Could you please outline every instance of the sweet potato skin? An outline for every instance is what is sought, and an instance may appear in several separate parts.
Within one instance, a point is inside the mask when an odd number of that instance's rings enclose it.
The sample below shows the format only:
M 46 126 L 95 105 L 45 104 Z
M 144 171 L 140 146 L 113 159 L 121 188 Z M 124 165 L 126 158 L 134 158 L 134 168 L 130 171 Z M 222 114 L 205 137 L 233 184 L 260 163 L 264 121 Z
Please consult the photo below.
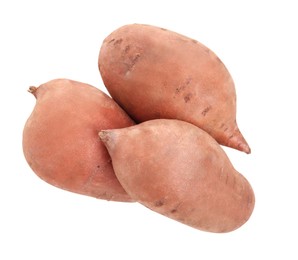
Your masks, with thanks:
M 98 64 L 103 81 L 109 92 L 119 105 L 137 122 L 161 118 L 178 119 L 195 124 L 206 131 L 221 144 L 250 154 L 250 148 L 240 132 L 236 122 L 236 94 L 233 79 L 225 66 L 217 56 L 207 47 L 195 40 L 165 29 L 147 25 L 135 24 L 129 24 L 121 27 L 110 34 L 104 41 L 100 50 Z
M 255 200 L 253 191 L 247 180 L 235 170 L 225 153 L 215 140 L 205 132 L 191 124 L 178 120 L 156 119 L 123 129 L 105 130 L 99 133 L 111 156 L 115 172 L 121 184 L 132 198 L 154 211 L 173 219 L 200 230 L 219 233 L 232 231 L 243 225 L 249 218 L 253 210 Z
M 107 200 L 122 201 L 132 201 L 120 184 L 115 175 L 111 163 L 111 159 L 104 145 L 98 138 L 98 131 L 108 128 L 118 128 L 130 126 L 134 124 L 132 120 L 111 98 L 98 89 L 90 85 L 75 81 L 66 79 L 55 79 L 39 86 L 38 88 L 32 87 L 29 90 L 37 99 L 35 107 L 32 113 L 26 122 L 23 133 L 23 149 L 26 160 L 34 172 L 43 180 L 57 187 L 73 192 L 98 198 Z

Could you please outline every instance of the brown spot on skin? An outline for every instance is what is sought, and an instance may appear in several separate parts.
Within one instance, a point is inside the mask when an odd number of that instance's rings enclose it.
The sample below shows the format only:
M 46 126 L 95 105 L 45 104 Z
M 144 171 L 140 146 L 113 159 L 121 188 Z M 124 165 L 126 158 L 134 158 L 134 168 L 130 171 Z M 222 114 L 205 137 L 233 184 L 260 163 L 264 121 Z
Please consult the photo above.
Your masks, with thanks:
M 130 66 L 130 70 L 134 67 L 140 56 L 140 54 L 138 53 L 132 58 Z
M 177 87 L 175 90 L 175 93 L 178 94 L 180 93 L 181 89 L 181 87 Z
M 193 93 L 189 93 L 183 97 L 185 98 L 184 99 L 185 103 L 187 103 L 191 100 L 192 94 Z
M 234 136 L 234 134 L 233 134 L 229 136 L 228 139 L 232 139 Z
M 125 53 L 128 53 L 130 49 L 130 45 L 127 45 L 124 50 Z
M 195 208 L 191 208 L 190 212 L 192 213 L 193 212 L 197 209 Z
M 204 116 L 206 116 L 207 113 L 211 110 L 212 106 L 208 106 L 200 113 Z
M 160 207 L 164 205 L 164 200 L 162 199 L 157 201 L 156 201 L 154 205 L 157 207 Z
M 186 81 L 182 83 L 182 84 L 177 87 L 175 92 L 177 93 L 175 94 L 178 94 L 182 91 L 191 83 L 192 79 L 193 78 L 190 77 L 186 78 Z
M 173 208 L 171 208 L 173 209 L 169 212 L 173 214 L 178 212 L 178 208 L 181 206 L 182 202 L 180 202 Z
M 137 53 L 133 59 L 132 60 L 133 65 L 135 65 L 135 64 L 139 58 L 140 57 L 140 53 Z
M 179 94 L 183 87 L 182 85 L 180 88 L 180 86 L 176 88 L 175 93 L 178 94 Z
M 164 28 L 160 28 L 161 30 L 166 31 L 168 30 Z
M 133 68 L 137 62 L 140 57 L 140 53 L 138 53 L 132 58 L 131 58 L 129 62 L 126 62 L 124 63 L 127 67 L 126 73 L 130 72 Z
M 228 129 L 228 128 L 227 126 L 224 130 L 225 133 Z
M 210 54 L 211 50 L 207 48 L 204 48 L 204 51 L 208 54 Z
M 220 129 L 222 129 L 225 125 L 223 122 L 220 126 Z
M 114 38 L 112 39 L 108 42 L 109 44 L 113 42 L 114 41 L 116 40 Z
M 119 39 L 114 42 L 114 45 L 121 44 L 123 40 L 122 38 Z
M 191 43 L 192 42 L 196 44 L 198 43 L 198 41 L 193 39 L 191 39 Z

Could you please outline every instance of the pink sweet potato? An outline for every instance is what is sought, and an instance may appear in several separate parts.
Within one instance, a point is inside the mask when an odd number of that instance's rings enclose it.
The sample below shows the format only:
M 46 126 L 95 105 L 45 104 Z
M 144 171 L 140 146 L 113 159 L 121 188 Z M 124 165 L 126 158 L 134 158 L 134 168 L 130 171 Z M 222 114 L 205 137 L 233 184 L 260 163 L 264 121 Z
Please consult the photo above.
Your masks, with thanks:
M 98 131 L 108 128 L 120 128 L 133 125 L 134 123 L 130 118 L 112 99 L 95 87 L 83 83 L 65 79 L 58 79 L 47 82 L 38 87 L 30 87 L 29 91 L 36 97 L 37 101 L 35 107 L 24 128 L 23 135 L 23 149 L 26 160 L 34 172 L 45 181 L 55 186 L 69 191 L 102 199 L 120 201 L 133 201 L 122 187 L 116 177 L 113 170 L 110 157 L 104 145 L 98 138 Z
M 160 118 L 177 119 L 189 122 L 203 129 L 216 139 L 221 144 L 250 154 L 250 148 L 241 133 L 236 122 L 236 94 L 233 80 L 229 72 L 221 60 L 207 47 L 195 40 L 165 29 L 147 25 L 133 24 L 121 27 L 110 34 L 104 41 L 101 47 L 98 62 L 101 75 L 104 83 L 111 95 L 122 108 L 137 122 Z
M 165 119 L 156 119 L 133 126 L 127 128 L 101 131 L 99 135 L 105 144 L 111 156 L 114 170 L 122 186 L 132 198 L 154 211 L 190 226 L 202 230 L 212 232 L 228 232 L 236 229 L 243 225 L 249 218 L 254 208 L 254 193 L 248 181 L 239 173 L 235 170 L 224 151 L 216 141 L 204 131 L 189 123 L 177 120 Z

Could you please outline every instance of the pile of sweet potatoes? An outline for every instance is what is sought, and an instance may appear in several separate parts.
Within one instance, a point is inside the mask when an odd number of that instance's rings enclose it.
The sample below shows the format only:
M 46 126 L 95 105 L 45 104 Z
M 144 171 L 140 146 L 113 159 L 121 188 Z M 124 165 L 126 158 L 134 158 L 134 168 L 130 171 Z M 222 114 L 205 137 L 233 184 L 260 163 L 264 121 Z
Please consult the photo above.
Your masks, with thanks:
M 130 202 L 139 202 L 151 210 L 195 228 L 211 232 L 229 232 L 242 226 L 251 216 L 255 202 L 253 190 L 245 177 L 235 170 L 226 154 L 220 145 L 231 147 L 249 154 L 250 150 L 236 123 L 236 96 L 234 83 L 230 74 L 220 59 L 209 49 L 197 41 L 168 30 L 148 25 L 133 24 L 121 27 L 113 32 L 104 40 L 100 50 L 98 62 L 99 70 L 104 83 L 111 97 L 91 85 L 67 79 L 55 79 L 36 87 L 30 87 L 29 91 L 36 97 L 36 105 L 25 125 L 23 133 L 23 149 L 26 160 L 34 172 L 41 178 L 52 185 L 69 191 L 107 200 Z

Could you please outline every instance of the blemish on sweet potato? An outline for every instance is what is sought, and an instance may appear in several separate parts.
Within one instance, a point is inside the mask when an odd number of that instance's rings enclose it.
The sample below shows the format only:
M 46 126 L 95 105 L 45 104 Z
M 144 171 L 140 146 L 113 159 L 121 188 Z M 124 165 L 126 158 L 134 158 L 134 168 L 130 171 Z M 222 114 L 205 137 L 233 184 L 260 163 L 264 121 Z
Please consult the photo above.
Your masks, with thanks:
M 131 57 L 129 60 L 129 61 L 123 63 L 126 65 L 126 70 L 125 75 L 129 74 L 129 73 L 133 68 L 139 59 L 141 55 L 140 53 L 136 53 L 135 56 Z
M 114 42 L 114 45 L 121 44 L 123 40 L 122 38 L 118 39 Z
M 178 94 L 181 92 L 191 83 L 192 79 L 191 77 L 187 77 L 185 81 L 186 82 L 181 83 L 175 90 L 175 93 Z
M 170 213 L 172 213 L 173 214 L 178 212 L 178 209 L 182 203 L 183 202 L 179 202 L 175 207 L 171 209 Z
M 205 115 L 211 110 L 212 106 L 210 106 L 210 105 L 206 107 L 201 113 L 203 116 L 207 116 Z
M 129 66 L 129 70 L 131 70 L 135 65 L 140 57 L 140 53 L 137 53 L 131 60 L 131 62 Z
M 187 103 L 191 100 L 192 96 L 192 93 L 189 93 L 185 95 L 184 98 L 185 103 Z
M 140 53 L 138 53 L 133 57 L 132 62 L 132 66 L 134 66 L 140 57 Z
M 128 53 L 130 49 L 130 45 L 127 45 L 124 50 L 124 53 L 127 54 Z
M 160 207 L 164 205 L 164 200 L 162 199 L 157 201 L 153 204 L 157 207 Z
M 109 44 L 113 42 L 114 41 L 116 40 L 114 38 L 112 39 L 108 42 Z
M 220 126 L 220 129 L 222 129 L 225 125 L 223 122 Z

